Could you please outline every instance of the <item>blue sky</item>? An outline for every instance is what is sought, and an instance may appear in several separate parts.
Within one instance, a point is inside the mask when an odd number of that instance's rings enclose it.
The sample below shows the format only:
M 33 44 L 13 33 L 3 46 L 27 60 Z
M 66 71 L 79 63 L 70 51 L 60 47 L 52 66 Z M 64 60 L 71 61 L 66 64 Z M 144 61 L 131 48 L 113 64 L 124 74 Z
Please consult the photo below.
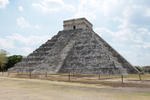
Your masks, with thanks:
M 3 49 L 9 52 L 11 55 L 16 54 L 20 54 L 26 56 L 45 42 L 53 36 L 57 34 L 59 30 L 62 30 L 63 20 L 82 17 L 86 18 L 94 25 L 93 30 L 97 33 L 133 65 L 150 65 L 150 0 L 0 0 L 0 49 Z

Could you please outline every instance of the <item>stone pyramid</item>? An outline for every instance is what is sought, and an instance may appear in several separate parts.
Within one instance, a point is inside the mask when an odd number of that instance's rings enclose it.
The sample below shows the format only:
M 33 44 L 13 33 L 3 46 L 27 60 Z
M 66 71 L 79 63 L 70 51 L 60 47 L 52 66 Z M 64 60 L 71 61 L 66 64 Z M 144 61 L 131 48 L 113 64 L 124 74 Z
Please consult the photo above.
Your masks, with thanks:
M 139 72 L 126 60 L 116 51 L 97 34 L 92 30 L 92 25 L 89 21 L 84 18 L 78 18 L 80 19 L 76 19 L 68 20 L 64 21 L 64 30 L 58 32 L 58 34 L 53 37 L 44 44 L 30 54 L 20 62 L 16 64 L 13 68 L 9 69 L 10 72 L 23 72 L 44 73 L 67 73 L 88 74 L 134 74 Z

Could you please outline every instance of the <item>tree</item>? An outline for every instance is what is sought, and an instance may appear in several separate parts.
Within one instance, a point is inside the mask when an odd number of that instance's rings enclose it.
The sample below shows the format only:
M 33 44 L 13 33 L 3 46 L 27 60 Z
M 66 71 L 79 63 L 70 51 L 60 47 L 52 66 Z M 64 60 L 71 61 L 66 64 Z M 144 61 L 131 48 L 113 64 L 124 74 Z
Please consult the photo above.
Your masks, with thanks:
M 139 72 L 143 72 L 143 69 L 139 66 L 135 66 L 135 67 Z
M 150 66 L 143 66 L 142 68 L 145 73 L 149 73 L 150 75 Z
M 22 56 L 20 55 L 12 55 L 14 56 L 9 56 L 7 59 L 7 61 L 6 65 L 5 70 L 7 70 L 12 67 L 17 63 L 21 61 L 22 60 Z
M 4 50 L 0 50 L 0 69 L 3 70 L 4 70 L 5 65 L 7 62 L 7 55 L 8 53 Z

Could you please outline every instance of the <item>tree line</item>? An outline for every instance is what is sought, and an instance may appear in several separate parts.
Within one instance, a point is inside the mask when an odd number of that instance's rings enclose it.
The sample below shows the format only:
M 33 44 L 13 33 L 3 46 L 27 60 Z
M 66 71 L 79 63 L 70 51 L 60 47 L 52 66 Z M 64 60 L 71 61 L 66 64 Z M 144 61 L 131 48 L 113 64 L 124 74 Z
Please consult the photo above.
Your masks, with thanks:
M 144 73 L 150 74 L 150 66 L 135 66 L 135 67 L 139 72 Z
M 9 53 L 8 52 L 4 50 L 0 50 L 0 71 L 6 71 L 10 68 L 14 66 L 14 65 L 22 60 L 23 56 L 19 55 L 16 55 L 8 56 Z

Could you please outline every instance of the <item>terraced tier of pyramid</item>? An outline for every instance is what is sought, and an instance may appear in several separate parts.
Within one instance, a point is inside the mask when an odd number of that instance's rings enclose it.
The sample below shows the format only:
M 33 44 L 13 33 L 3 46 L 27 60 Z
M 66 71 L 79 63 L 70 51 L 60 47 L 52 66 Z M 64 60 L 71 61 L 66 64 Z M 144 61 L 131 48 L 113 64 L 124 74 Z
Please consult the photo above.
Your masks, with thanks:
M 116 51 L 99 36 L 92 30 L 92 24 L 84 18 L 79 18 L 81 19 L 75 19 L 64 21 L 64 30 L 58 32 L 58 34 L 34 51 L 25 58 L 20 62 L 16 64 L 13 68 L 9 69 L 10 72 L 25 72 L 42 73 L 46 73 L 44 72 L 51 73 L 67 73 L 72 72 L 70 73 L 87 74 L 134 74 L 139 72 L 127 61 Z

